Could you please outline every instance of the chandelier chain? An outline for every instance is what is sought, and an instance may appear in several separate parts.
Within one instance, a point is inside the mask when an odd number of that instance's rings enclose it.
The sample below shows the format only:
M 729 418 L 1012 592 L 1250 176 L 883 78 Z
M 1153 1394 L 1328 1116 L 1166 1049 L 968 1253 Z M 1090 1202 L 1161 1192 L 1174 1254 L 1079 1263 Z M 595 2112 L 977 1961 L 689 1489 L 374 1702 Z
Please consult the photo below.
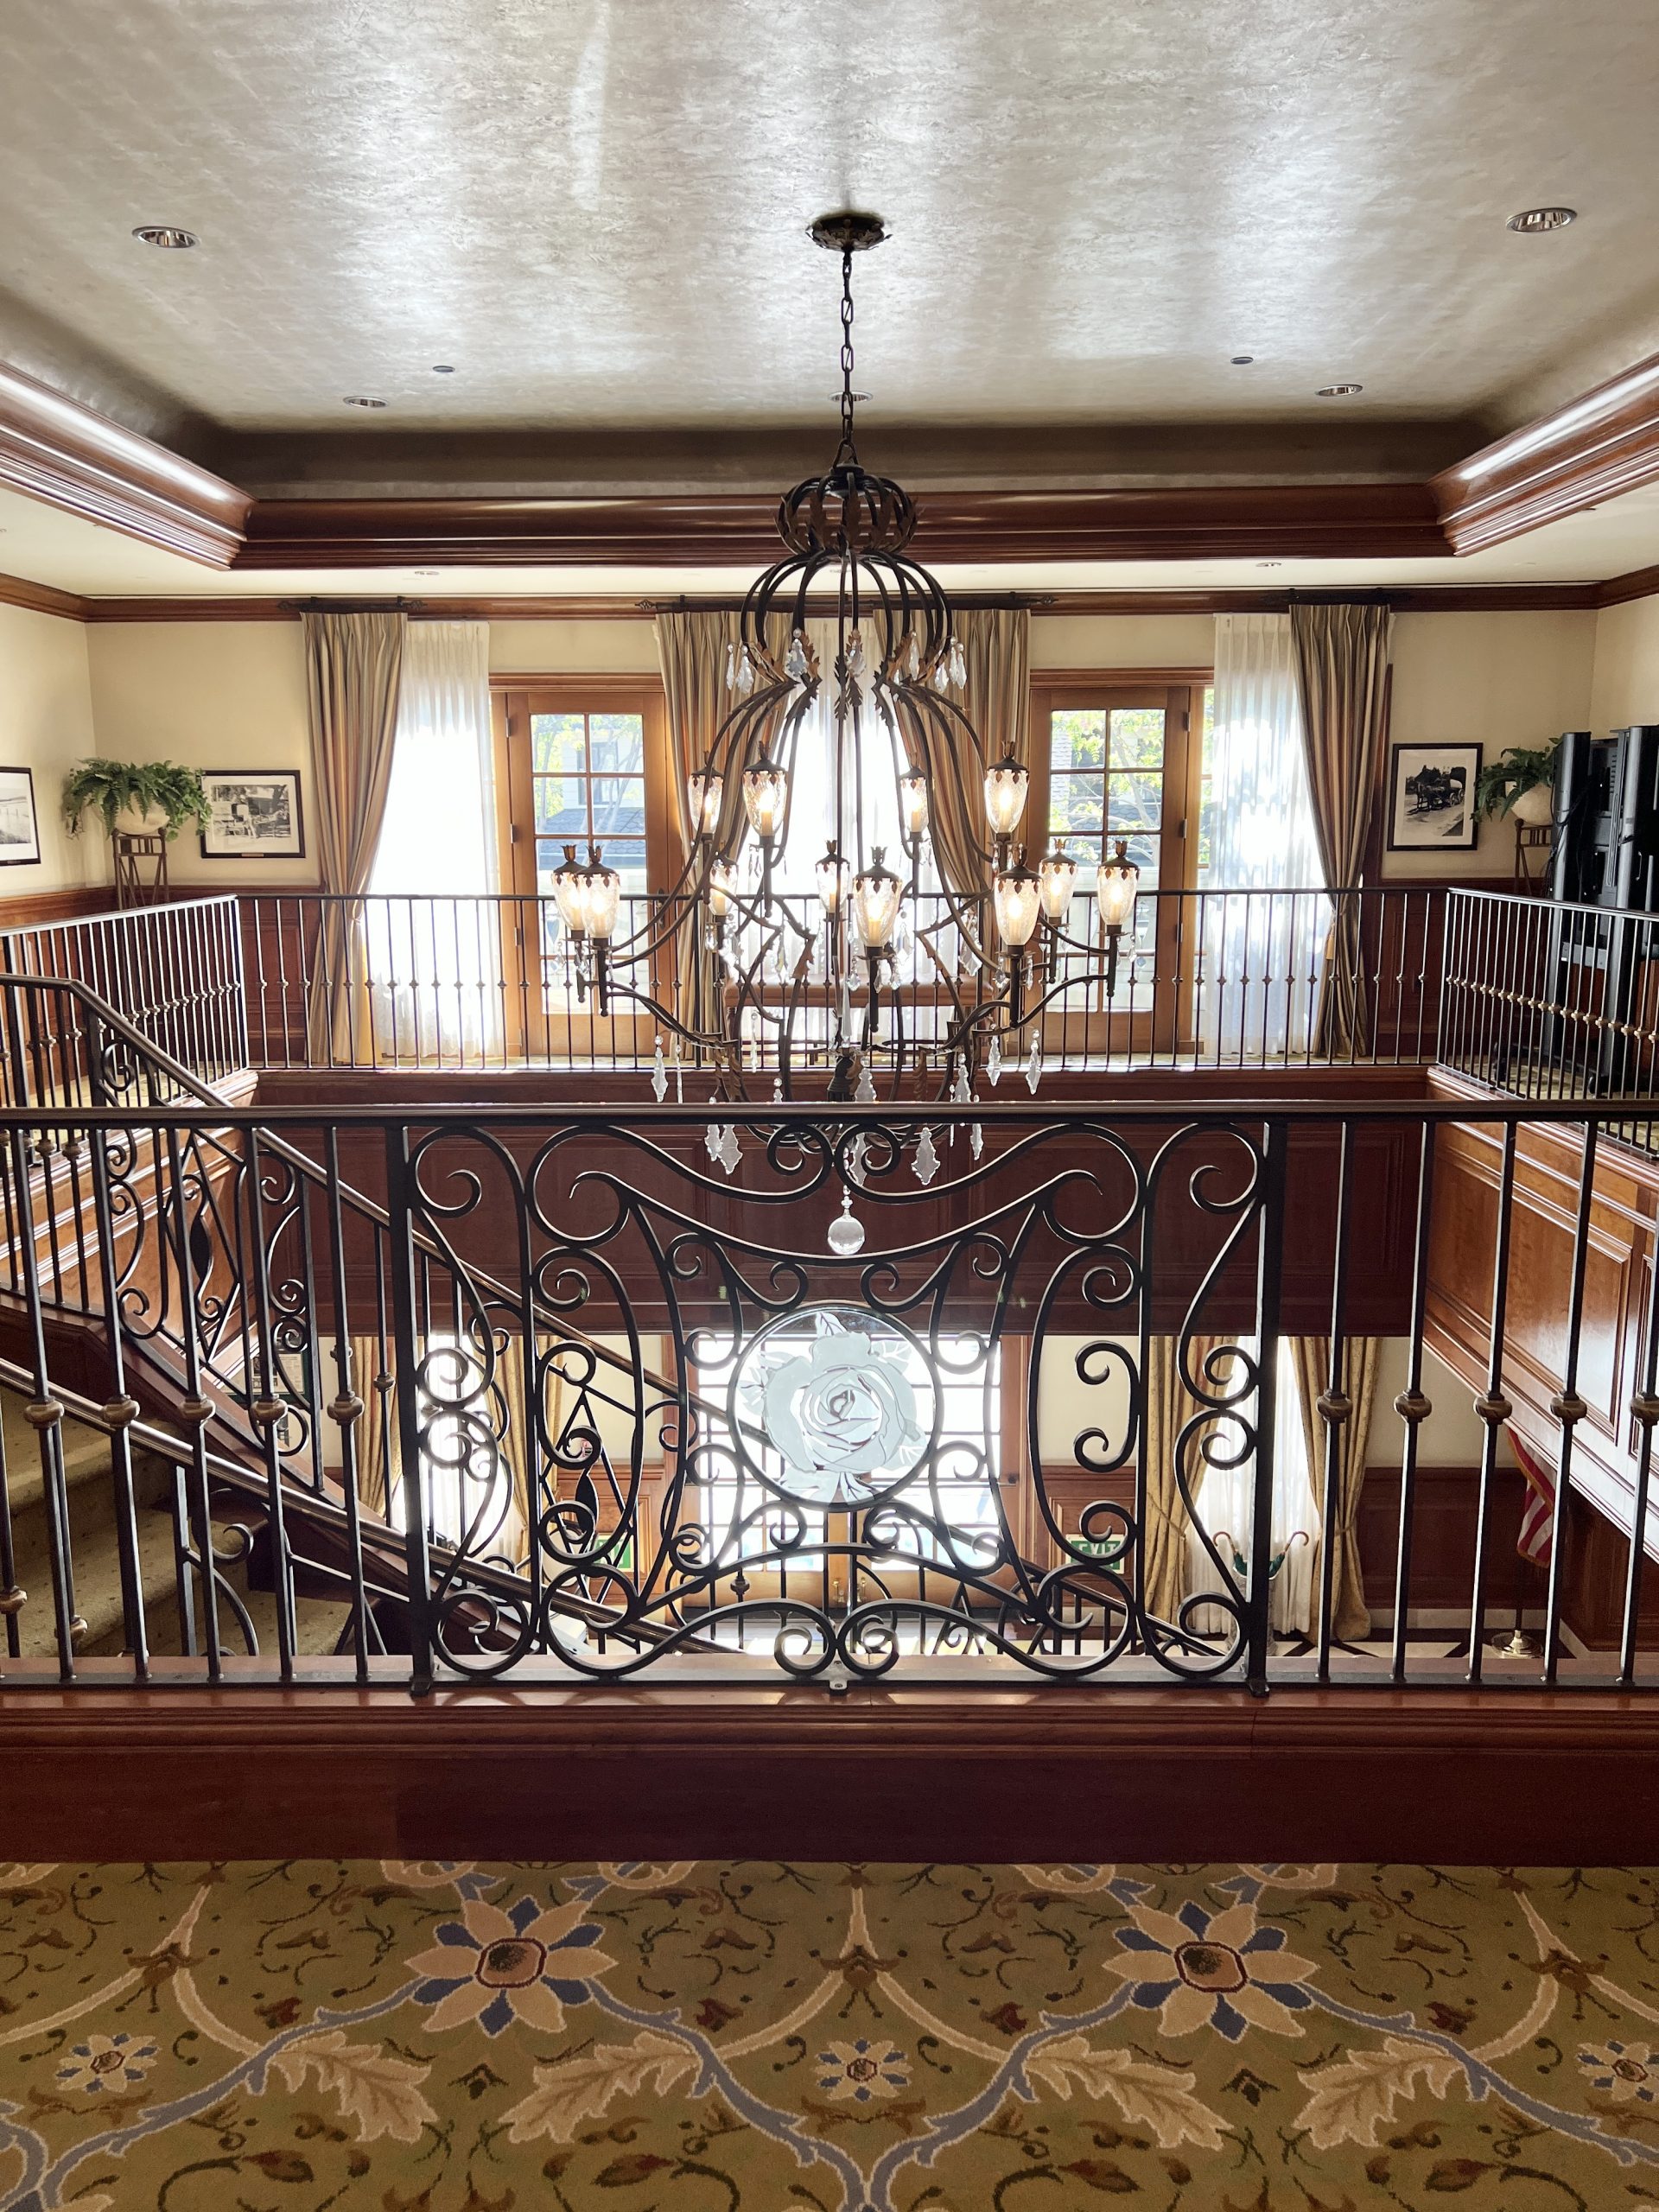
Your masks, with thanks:
M 849 248 L 842 253 L 842 292 L 840 312 L 842 333 L 841 353 L 843 384 L 841 399 L 842 446 L 843 453 L 850 455 L 854 450 L 854 419 L 855 396 L 853 388 L 855 361 L 853 331 L 855 311 L 852 290 L 853 253 Z

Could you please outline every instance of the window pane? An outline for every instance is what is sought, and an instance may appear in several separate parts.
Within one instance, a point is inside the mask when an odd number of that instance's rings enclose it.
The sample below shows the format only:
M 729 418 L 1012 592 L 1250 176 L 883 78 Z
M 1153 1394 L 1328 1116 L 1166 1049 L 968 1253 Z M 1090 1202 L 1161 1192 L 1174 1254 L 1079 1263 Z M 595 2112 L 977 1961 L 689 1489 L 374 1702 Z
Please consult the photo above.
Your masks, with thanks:
M 644 836 L 645 823 L 644 778 L 594 777 L 591 786 L 593 817 L 595 836 L 607 838 L 622 836 Z
M 638 714 L 592 715 L 588 721 L 592 773 L 644 774 L 643 717 Z
M 531 716 L 533 771 L 537 772 L 559 774 L 583 773 L 587 766 L 586 717 L 580 714 L 537 714 Z
M 1214 684 L 1206 686 L 1203 691 L 1201 734 L 1201 792 L 1199 811 L 1198 868 L 1201 874 L 1211 867 L 1215 826 L 1212 791 L 1212 756 Z
M 1051 786 L 1050 822 L 1050 835 L 1099 842 L 1103 824 L 1103 779 L 1098 776 L 1077 775 L 1055 779 Z
M 1081 769 L 1100 769 L 1104 763 L 1106 716 L 1102 709 L 1055 710 L 1051 718 L 1052 747 L 1051 756 L 1052 770 L 1055 776 Z
M 582 840 L 588 835 L 586 780 L 575 776 L 559 777 L 538 775 L 534 779 L 536 810 L 535 827 L 539 835 Z
M 1117 836 L 1136 830 L 1156 831 L 1160 824 L 1162 806 L 1162 777 L 1115 771 L 1108 779 L 1107 799 L 1110 836 Z
M 1134 768 L 1160 770 L 1163 766 L 1166 717 L 1163 709 L 1114 709 L 1111 714 L 1110 765 L 1114 769 Z

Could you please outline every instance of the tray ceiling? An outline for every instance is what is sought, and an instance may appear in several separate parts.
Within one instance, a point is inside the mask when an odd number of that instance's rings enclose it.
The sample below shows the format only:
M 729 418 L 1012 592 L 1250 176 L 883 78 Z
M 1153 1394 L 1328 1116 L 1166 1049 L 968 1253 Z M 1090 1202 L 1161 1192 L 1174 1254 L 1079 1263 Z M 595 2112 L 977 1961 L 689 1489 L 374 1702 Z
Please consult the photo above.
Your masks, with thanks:
M 340 430 L 346 393 L 385 397 L 373 433 L 779 427 L 830 416 L 836 337 L 834 265 L 801 235 L 810 215 L 848 199 L 880 207 L 895 237 L 860 268 L 860 376 L 875 424 L 1231 423 L 1247 436 L 1331 416 L 1314 388 L 1339 378 L 1364 383 L 1351 421 L 1507 424 L 1659 344 L 1659 172 L 1650 156 L 1659 31 L 1647 0 L 1397 0 L 1310 10 L 1302 0 L 892 0 L 882 9 L 567 0 L 8 0 L 0 104 L 0 351 L 48 375 L 54 340 L 83 388 L 129 385 L 235 433 Z M 1503 227 L 1517 207 L 1560 200 L 1582 218 L 1554 238 L 1521 238 Z M 129 236 L 144 220 L 188 224 L 203 240 L 194 252 L 156 252 Z

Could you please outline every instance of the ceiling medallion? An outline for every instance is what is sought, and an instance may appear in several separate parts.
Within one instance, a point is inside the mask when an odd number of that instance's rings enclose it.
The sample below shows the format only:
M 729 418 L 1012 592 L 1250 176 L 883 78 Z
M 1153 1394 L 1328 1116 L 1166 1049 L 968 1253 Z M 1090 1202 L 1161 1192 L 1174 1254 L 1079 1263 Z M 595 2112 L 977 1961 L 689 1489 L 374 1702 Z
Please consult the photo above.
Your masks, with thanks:
M 1007 730 L 982 731 L 971 715 L 968 658 L 944 588 L 912 554 L 918 507 L 902 485 L 865 467 L 856 444 L 854 259 L 888 237 L 880 216 L 842 210 L 818 219 L 807 235 L 841 258 L 839 440 L 828 467 L 785 493 L 777 512 L 781 556 L 750 588 L 726 652 L 727 711 L 684 785 L 683 862 L 676 879 L 625 902 L 620 875 L 595 842 L 583 859 L 571 844 L 551 883 L 565 934 L 556 957 L 576 997 L 652 1019 L 680 1064 L 717 1071 L 717 1096 L 877 1103 L 884 1094 L 967 1103 L 989 1065 L 1007 1058 L 1039 1072 L 1042 1012 L 1066 991 L 1112 992 L 1125 931 L 1132 931 L 1139 870 L 1123 840 L 1093 832 L 1092 885 L 1078 881 L 1085 855 L 1019 842 L 1030 779 Z M 1073 934 L 1074 894 L 1094 890 L 1080 933 Z M 936 1141 L 912 1162 L 925 1176 L 938 1171 Z

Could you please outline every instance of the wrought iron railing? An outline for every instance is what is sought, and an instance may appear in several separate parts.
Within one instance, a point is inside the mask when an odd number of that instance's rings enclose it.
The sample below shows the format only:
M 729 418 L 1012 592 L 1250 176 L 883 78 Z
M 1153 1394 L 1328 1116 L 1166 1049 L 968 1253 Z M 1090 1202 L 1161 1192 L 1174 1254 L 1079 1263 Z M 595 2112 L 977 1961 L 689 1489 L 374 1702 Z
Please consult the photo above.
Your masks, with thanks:
M 780 1025 L 790 1030 L 786 1093 L 833 1066 L 835 1027 L 855 1028 L 867 984 L 855 974 L 842 1002 L 839 976 L 823 964 L 824 919 L 815 897 L 784 897 L 777 932 L 732 927 L 715 950 L 701 941 L 704 923 L 645 896 L 624 899 L 606 1007 L 581 989 L 552 899 L 267 893 L 244 897 L 247 1018 L 253 1065 L 264 1069 L 505 1069 L 524 1066 L 651 1067 L 660 1041 L 672 1080 L 680 1048 L 628 995 L 626 948 L 658 942 L 649 982 L 667 1003 L 682 989 L 693 1027 L 722 1027 L 747 1065 L 773 1068 Z M 1099 1066 L 1256 1068 L 1419 1062 L 1433 1057 L 1442 893 L 1403 884 L 1331 893 L 1308 889 L 1155 891 L 1141 894 L 1134 931 L 1109 963 L 1093 899 L 1076 899 L 1065 943 L 1043 938 L 1040 990 L 1058 994 L 1019 1037 L 1020 1060 L 1039 1042 L 1042 1066 L 1056 1072 Z M 924 892 L 906 907 L 876 1060 L 884 1073 L 901 1081 L 918 1068 L 944 1073 L 951 1031 L 995 996 L 996 941 L 976 907 Z M 677 938 L 702 944 L 704 973 L 676 977 Z
M 0 976 L 47 977 L 77 984 L 124 1016 L 147 1042 L 193 1074 L 213 1084 L 251 1066 L 242 952 L 243 907 L 234 894 L 137 907 L 67 920 L 35 923 L 0 932 Z M 37 997 L 19 1004 L 25 1019 L 22 1046 L 32 1103 L 58 1093 L 71 1097 L 83 1065 L 79 1039 L 72 1033 L 60 1037 L 51 1022 L 60 1010 L 73 1023 L 79 1019 L 73 999 Z M 4 1075 L 6 1103 L 22 1103 L 9 1056 Z
M 337 1654 L 303 1660 L 312 1678 L 408 1682 L 740 1678 L 1215 1681 L 1648 1679 L 1637 1644 L 1645 1547 L 1630 1546 L 1621 1649 L 1596 1660 L 1575 1653 L 1563 1603 L 1573 1459 L 1588 1410 L 1576 1387 L 1596 1152 L 1618 1108 L 1482 1106 L 1501 1143 L 1497 1218 L 1515 1208 L 1517 1133 L 1529 1122 L 1573 1131 L 1583 1179 L 1569 1267 L 1527 1289 L 1529 1327 L 1566 1348 L 1552 1413 L 1559 1483 L 1537 1660 L 1495 1659 L 1483 1645 L 1513 1586 L 1494 1531 L 1507 1372 L 1507 1229 L 1492 1302 L 1461 1653 L 1414 1639 L 1414 1554 L 1436 1131 L 1467 1107 L 1144 1106 L 1067 1113 L 1022 1107 L 509 1111 L 256 1110 L 157 1094 L 143 1039 L 78 993 L 91 1105 L 51 1101 L 5 1112 L 5 1325 L 39 1451 L 44 1584 L 22 1599 L 10 1469 L 0 1487 L 7 1680 L 287 1680 L 296 1672 L 296 1596 L 322 1555 L 344 1611 Z M 1339 1633 L 1337 1595 L 1351 1529 L 1342 1446 L 1370 1279 L 1391 1268 L 1408 1286 L 1406 1385 L 1394 1402 L 1402 1472 L 1379 1636 Z M 64 1413 L 107 1436 L 123 1585 L 119 1656 L 77 1649 L 78 1519 L 66 1480 Z M 1307 1525 L 1285 1526 L 1274 1506 L 1275 1433 L 1303 1414 L 1277 1387 L 1281 1340 L 1321 1332 Z M 173 1443 L 176 1583 L 150 1615 L 133 1441 L 140 1395 Z M 228 1479 L 277 1604 L 270 1649 L 228 1589 L 214 1498 Z M 1650 1268 L 1643 1375 L 1615 1419 L 1637 1442 L 1634 1527 L 1646 1529 L 1658 1342 Z M 0 983 L 10 1027 L 42 988 Z
M 1659 1097 L 1659 915 L 1475 891 L 1459 891 L 1448 894 L 1439 1058 L 1448 1067 L 1502 1091 L 1530 1099 L 1562 1100 L 1619 1096 L 1647 1102 Z M 1636 1116 L 1621 1127 L 1622 1139 L 1650 1151 L 1659 1148 L 1659 1126 Z

